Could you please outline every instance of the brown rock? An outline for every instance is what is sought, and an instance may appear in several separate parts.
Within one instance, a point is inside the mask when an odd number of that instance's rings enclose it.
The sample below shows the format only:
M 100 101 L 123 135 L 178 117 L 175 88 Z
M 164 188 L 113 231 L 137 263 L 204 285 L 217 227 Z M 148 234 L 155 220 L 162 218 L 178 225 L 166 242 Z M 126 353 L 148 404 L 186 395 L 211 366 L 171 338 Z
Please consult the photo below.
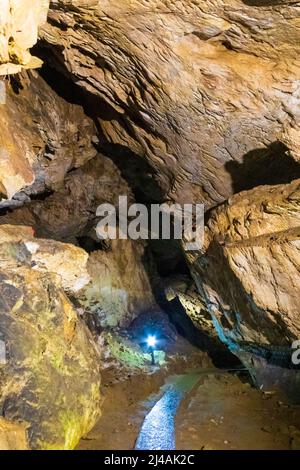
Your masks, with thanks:
M 1 200 L 0 207 L 10 207 L 21 205 L 29 200 L 29 196 L 52 191 L 60 186 L 67 172 L 79 167 L 97 154 L 92 141 L 95 130 L 93 122 L 84 115 L 82 108 L 76 105 L 70 104 L 53 92 L 49 85 L 34 72 L 15 77 L 11 77 L 6 86 L 6 103 L 0 106 L 0 125 L 1 129 L 0 142 L 0 192 L 9 199 L 9 201 Z M 22 189 L 26 190 L 19 193 Z M 10 199 L 15 196 L 13 201 Z
M 27 438 L 26 431 L 26 426 L 19 424 L 11 422 L 5 419 L 0 417 L 0 450 L 28 450 Z
M 82 435 L 89 431 L 99 417 L 100 405 L 100 392 L 99 357 L 92 338 L 86 327 L 79 318 L 75 309 L 66 296 L 63 290 L 74 294 L 90 279 L 86 270 L 88 254 L 79 248 L 51 240 L 34 239 L 31 229 L 24 227 L 0 226 L 0 324 L 1 352 L 1 370 L 0 405 L 3 416 L 11 421 L 28 424 L 28 434 L 30 449 L 73 449 Z
M 0 217 L 0 224 L 31 225 L 39 237 L 56 239 L 73 243 L 78 243 L 78 237 L 89 236 L 97 241 L 95 229 L 97 224 L 96 211 L 99 204 L 107 202 L 117 206 L 119 195 L 128 195 L 132 199 L 131 192 L 116 166 L 106 157 L 99 154 L 80 168 L 71 172 L 65 179 L 60 188 L 44 200 L 34 200 L 23 207 L 18 208 L 5 216 Z
M 285 182 L 300 176 L 298 165 L 275 143 L 281 140 L 290 146 L 294 157 L 299 131 L 299 9 L 292 1 L 282 1 L 274 3 L 245 0 L 185 1 L 154 0 L 150 3 L 139 0 L 100 3 L 94 0 L 72 2 L 73 8 L 69 8 L 69 1 L 57 0 L 50 10 L 47 24 L 41 29 L 42 38 L 49 44 L 44 54 L 51 63 L 90 95 L 94 113 L 98 117 L 104 147 L 113 154 L 122 151 L 141 158 L 148 163 L 163 199 L 190 202 L 205 202 L 208 208 L 224 201 L 231 193 L 260 184 Z
M 204 332 L 209 336 L 216 339 L 218 338 L 217 333 L 213 325 L 213 322 L 211 316 L 208 312 L 206 306 L 200 298 L 199 294 L 195 285 L 193 284 L 189 286 L 181 282 L 175 282 L 170 283 L 165 289 L 167 301 L 171 301 L 177 297 L 187 314 L 191 319 L 194 325 L 200 330 Z
M 298 311 L 298 304 L 300 280 L 299 273 L 299 252 L 300 242 L 299 222 L 300 180 L 287 185 L 269 186 L 260 187 L 232 196 L 227 203 L 219 207 L 212 212 L 205 234 L 205 246 L 201 252 L 191 252 L 190 259 L 194 273 L 202 291 L 202 296 L 222 334 L 236 342 L 255 342 L 259 344 L 290 347 L 292 340 L 300 336 L 300 325 Z
M 47 240 L 34 238 L 32 229 L 30 227 L 6 225 L 0 226 L 0 267 L 4 270 L 24 263 L 28 266 L 37 271 L 56 274 L 58 277 L 64 290 L 69 293 L 73 294 L 80 290 L 84 286 L 89 283 L 90 279 L 87 269 L 88 254 L 82 249 L 69 244 L 62 243 L 52 240 Z
M 1 293 L 0 318 L 1 330 L 6 347 L 7 362 L 2 371 L 4 377 L 1 383 L 1 407 L 3 415 L 14 422 L 27 422 L 30 449 L 71 449 L 75 447 L 81 436 L 89 431 L 99 416 L 99 391 L 100 381 L 98 357 L 92 340 L 86 328 L 77 317 L 77 313 L 64 294 L 56 277 L 48 273 L 40 273 L 25 266 L 14 269 L 1 271 L 0 289 Z
M 147 274 L 142 262 L 143 250 L 143 246 L 130 240 L 114 240 L 111 244 L 111 249 L 107 251 L 95 251 L 90 255 L 88 263 L 88 271 L 92 281 L 79 294 L 79 301 L 88 311 L 94 314 L 102 327 L 128 326 L 136 317 L 142 313 L 150 311 L 156 305 Z
M 199 252 L 190 252 L 189 258 L 201 300 L 211 315 L 215 327 L 220 338 L 244 363 L 251 371 L 257 383 L 267 389 L 286 388 L 289 395 L 299 395 L 300 371 L 290 371 L 292 364 L 292 342 L 300 336 L 300 326 L 298 302 L 300 291 L 300 231 L 299 226 L 300 180 L 295 180 L 289 185 L 263 186 L 235 195 L 225 204 L 212 211 L 206 228 L 204 248 Z

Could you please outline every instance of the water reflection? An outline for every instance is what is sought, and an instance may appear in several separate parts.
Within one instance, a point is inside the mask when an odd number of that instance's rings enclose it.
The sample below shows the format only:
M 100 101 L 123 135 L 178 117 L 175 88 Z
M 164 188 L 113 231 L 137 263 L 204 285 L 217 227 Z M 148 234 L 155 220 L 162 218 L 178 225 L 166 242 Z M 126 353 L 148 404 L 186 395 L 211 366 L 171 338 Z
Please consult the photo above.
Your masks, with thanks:
M 135 449 L 140 450 L 176 450 L 174 420 L 175 416 L 180 403 L 186 393 L 192 389 L 199 379 L 199 374 L 187 374 L 189 375 L 180 376 L 172 383 L 171 383 L 162 397 L 155 405 L 146 417 L 137 440 Z

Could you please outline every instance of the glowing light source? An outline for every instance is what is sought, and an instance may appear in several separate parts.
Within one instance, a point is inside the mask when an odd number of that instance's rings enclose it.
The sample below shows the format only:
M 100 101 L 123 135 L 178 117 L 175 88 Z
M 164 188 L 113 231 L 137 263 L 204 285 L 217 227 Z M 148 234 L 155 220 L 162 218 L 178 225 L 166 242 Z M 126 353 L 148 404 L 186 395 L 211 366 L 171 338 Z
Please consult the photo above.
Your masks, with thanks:
M 155 336 L 153 335 L 149 335 L 147 338 L 147 343 L 149 347 L 154 348 L 157 342 L 157 340 Z

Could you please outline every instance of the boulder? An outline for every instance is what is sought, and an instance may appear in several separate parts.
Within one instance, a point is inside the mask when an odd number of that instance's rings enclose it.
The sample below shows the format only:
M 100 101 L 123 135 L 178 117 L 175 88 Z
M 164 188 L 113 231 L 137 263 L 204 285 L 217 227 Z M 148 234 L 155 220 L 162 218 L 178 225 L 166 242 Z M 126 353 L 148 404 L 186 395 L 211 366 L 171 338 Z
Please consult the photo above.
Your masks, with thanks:
M 35 239 L 28 228 L 2 226 L 0 231 L 3 237 L 0 241 L 0 334 L 2 348 L 1 367 L 0 408 L 2 416 L 14 423 L 24 424 L 27 429 L 29 448 L 34 449 L 71 449 L 76 446 L 80 438 L 92 428 L 100 414 L 100 359 L 92 337 L 84 323 L 80 319 L 76 310 L 64 292 L 75 293 L 84 281 L 89 282 L 85 268 L 88 256 L 82 249 L 50 240 Z
M 0 228 L 0 266 L 3 270 L 8 269 L 25 264 L 35 270 L 46 273 L 52 273 L 57 275 L 62 286 L 65 291 L 70 294 L 74 294 L 84 286 L 89 283 L 90 279 L 87 269 L 88 254 L 82 249 L 70 244 L 65 244 L 58 241 L 34 238 L 32 228 L 23 226 L 3 225 Z
M 202 250 L 190 253 L 188 257 L 201 300 L 210 314 L 220 339 L 250 367 L 251 357 L 256 355 L 273 365 L 292 368 L 292 342 L 300 337 L 300 321 L 298 303 L 300 291 L 300 179 L 287 185 L 263 186 L 232 196 L 227 202 L 211 212 L 205 232 L 205 242 Z M 261 360 L 252 363 L 252 368 L 263 371 L 265 367 Z

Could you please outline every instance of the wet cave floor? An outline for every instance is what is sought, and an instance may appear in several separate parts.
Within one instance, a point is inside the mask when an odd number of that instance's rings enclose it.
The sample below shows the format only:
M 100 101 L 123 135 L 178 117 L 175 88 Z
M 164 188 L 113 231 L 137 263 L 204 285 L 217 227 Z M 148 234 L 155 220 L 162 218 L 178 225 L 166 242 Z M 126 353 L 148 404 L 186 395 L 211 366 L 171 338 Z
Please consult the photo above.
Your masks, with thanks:
M 99 450 L 166 449 L 189 450 L 261 450 L 281 450 L 300 449 L 300 434 L 296 427 L 300 420 L 300 406 L 290 405 L 275 393 L 265 393 L 254 388 L 246 372 L 214 368 L 205 354 L 198 350 L 191 348 L 189 355 L 179 354 L 172 357 L 166 366 L 160 368 L 156 367 L 141 372 L 129 373 L 111 368 L 103 372 L 102 379 L 103 397 L 102 416 L 92 431 L 80 441 L 77 450 Z M 179 392 L 186 388 L 185 393 L 180 394 L 180 401 L 173 393 L 177 386 L 179 383 Z

